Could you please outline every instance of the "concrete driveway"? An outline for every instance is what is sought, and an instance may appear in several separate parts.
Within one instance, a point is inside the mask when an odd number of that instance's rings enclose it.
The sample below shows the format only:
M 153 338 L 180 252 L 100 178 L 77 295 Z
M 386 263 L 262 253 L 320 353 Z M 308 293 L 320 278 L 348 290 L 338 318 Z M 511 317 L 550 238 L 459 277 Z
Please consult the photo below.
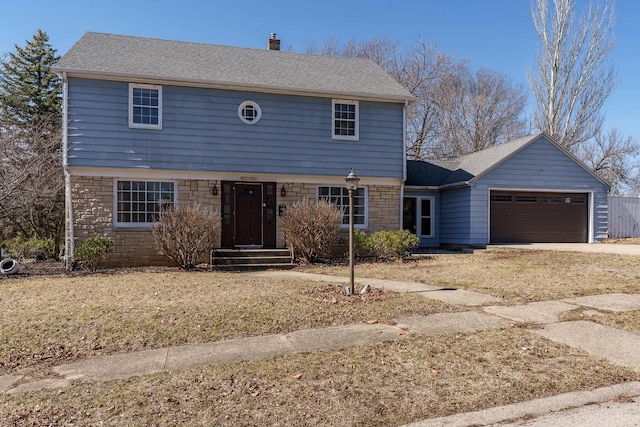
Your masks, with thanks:
M 541 250 L 567 251 L 580 252 L 601 253 L 605 253 L 629 255 L 640 255 L 640 245 L 625 244 L 579 243 L 532 243 L 530 244 L 491 245 L 487 246 L 487 250 L 494 248 L 511 248 L 518 249 Z

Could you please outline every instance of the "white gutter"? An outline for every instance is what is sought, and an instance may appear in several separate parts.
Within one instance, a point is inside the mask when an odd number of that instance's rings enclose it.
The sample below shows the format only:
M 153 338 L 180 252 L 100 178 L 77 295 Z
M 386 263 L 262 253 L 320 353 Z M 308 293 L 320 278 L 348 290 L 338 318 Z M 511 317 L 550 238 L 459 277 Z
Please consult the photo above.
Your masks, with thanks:
M 65 203 L 66 207 L 65 214 L 65 242 L 64 260 L 67 271 L 72 269 L 75 261 L 74 257 L 75 245 L 73 206 L 71 175 L 68 169 L 68 82 L 66 72 L 62 72 L 63 86 L 63 103 L 62 107 L 63 111 L 62 124 L 62 159 L 65 181 Z

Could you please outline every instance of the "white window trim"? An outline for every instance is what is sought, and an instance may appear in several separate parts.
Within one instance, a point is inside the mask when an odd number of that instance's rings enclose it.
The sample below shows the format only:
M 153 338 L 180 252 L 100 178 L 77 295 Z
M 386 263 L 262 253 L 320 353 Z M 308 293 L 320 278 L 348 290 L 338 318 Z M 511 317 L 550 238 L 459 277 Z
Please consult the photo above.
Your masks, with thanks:
M 129 128 L 151 129 L 155 129 L 157 130 L 162 129 L 162 114 L 163 106 L 162 85 L 153 85 L 145 84 L 129 83 L 128 109 L 129 121 Z M 149 124 L 133 123 L 133 92 L 134 88 L 147 89 L 153 89 L 158 91 L 158 124 Z
M 112 220 L 114 228 L 151 228 L 155 222 L 118 222 L 118 181 L 132 181 L 155 182 L 172 182 L 174 187 L 173 193 L 174 197 L 173 204 L 174 208 L 177 204 L 178 196 L 178 184 L 176 180 L 158 179 L 134 178 L 117 178 L 113 180 L 113 199 Z
M 262 113 L 261 108 L 257 102 L 253 101 L 244 101 L 239 105 L 238 110 L 238 115 L 241 121 L 246 124 L 251 125 L 258 123 L 260 121 Z M 241 111 L 247 106 L 252 106 L 256 110 L 257 114 L 255 118 L 251 121 L 246 119 Z
M 417 222 L 416 227 L 417 225 L 418 236 L 424 238 L 433 238 L 434 236 L 435 220 L 434 215 L 435 197 L 431 196 L 423 196 L 421 197 L 417 197 L 417 204 L 416 208 Z M 429 216 L 431 220 L 431 234 L 423 234 L 422 229 L 422 217 L 423 219 L 422 210 L 422 201 L 429 198 L 430 202 L 430 209 Z
M 368 230 L 368 215 L 369 211 L 368 200 L 368 187 L 364 186 L 357 189 L 364 189 L 364 215 L 363 224 L 354 224 L 354 228 L 357 229 Z M 319 190 L 321 187 L 338 188 L 346 188 L 345 186 L 339 185 L 319 185 L 316 190 L 316 200 L 320 200 Z M 348 230 L 350 224 L 341 224 L 340 228 L 344 230 Z
M 332 139 L 337 140 L 350 140 L 355 141 L 359 140 L 359 101 L 350 100 L 332 99 L 331 118 L 331 131 Z M 349 135 L 335 135 L 335 123 L 337 119 L 335 117 L 335 104 L 344 104 L 355 105 L 355 127 L 353 136 Z

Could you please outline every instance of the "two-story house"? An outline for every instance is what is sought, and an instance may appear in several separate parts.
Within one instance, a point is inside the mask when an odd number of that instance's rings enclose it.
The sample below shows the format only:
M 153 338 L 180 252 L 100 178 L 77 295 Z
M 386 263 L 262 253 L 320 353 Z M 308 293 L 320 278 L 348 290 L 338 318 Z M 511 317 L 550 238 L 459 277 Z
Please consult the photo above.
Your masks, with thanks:
M 54 69 L 64 80 L 63 160 L 67 190 L 66 252 L 72 253 L 74 242 L 97 235 L 111 237 L 116 247 L 109 261 L 113 264 L 141 265 L 165 262 L 153 245 L 151 227 L 164 205 L 196 201 L 219 209 L 222 215 L 221 247 L 284 247 L 279 217 L 285 205 L 301 198 L 328 199 L 339 206 L 349 205 L 344 178 L 353 167 L 360 179 L 354 209 L 356 226 L 369 231 L 401 228 L 402 194 L 405 177 L 405 107 L 413 96 L 371 60 L 310 55 L 280 51 L 274 34 L 268 42 L 269 49 L 261 50 L 88 32 L 61 59 Z

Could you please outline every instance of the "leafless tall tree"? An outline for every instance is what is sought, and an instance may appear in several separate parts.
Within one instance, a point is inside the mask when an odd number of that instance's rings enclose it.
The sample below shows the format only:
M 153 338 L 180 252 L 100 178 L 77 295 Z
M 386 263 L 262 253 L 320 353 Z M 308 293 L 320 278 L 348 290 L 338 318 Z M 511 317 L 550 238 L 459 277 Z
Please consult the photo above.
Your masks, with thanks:
M 604 0 L 589 4 L 585 14 L 577 19 L 575 13 L 575 0 L 552 0 L 552 8 L 549 0 L 533 0 L 531 7 L 534 25 L 541 44 L 537 54 L 537 68 L 529 72 L 528 79 L 536 101 L 535 123 L 538 128 L 546 132 L 559 143 L 575 153 L 579 146 L 599 134 L 602 130 L 603 118 L 601 111 L 603 104 L 616 86 L 616 74 L 609 57 L 615 40 L 612 32 L 615 18 L 614 13 L 614 0 Z
M 467 69 L 462 69 L 457 73 L 448 75 L 438 87 L 434 101 L 438 109 L 439 127 L 441 134 L 438 139 L 438 143 L 434 148 L 434 158 L 449 158 L 478 151 L 523 136 L 526 128 L 523 112 L 527 102 L 527 97 L 521 85 L 514 85 L 509 77 L 497 71 L 481 69 L 474 73 Z
M 612 185 L 612 194 L 622 194 L 638 188 L 640 184 L 640 176 L 633 159 L 640 154 L 640 146 L 635 138 L 625 137 L 615 128 L 606 134 L 600 133 L 580 146 L 576 154 L 589 167 L 604 179 Z
M 61 136 L 59 128 L 52 129 L 47 120 L 42 122 L 0 127 L 0 239 L 18 234 L 29 237 L 58 239 L 63 226 L 64 210 L 62 168 L 60 164 L 60 144 Z

